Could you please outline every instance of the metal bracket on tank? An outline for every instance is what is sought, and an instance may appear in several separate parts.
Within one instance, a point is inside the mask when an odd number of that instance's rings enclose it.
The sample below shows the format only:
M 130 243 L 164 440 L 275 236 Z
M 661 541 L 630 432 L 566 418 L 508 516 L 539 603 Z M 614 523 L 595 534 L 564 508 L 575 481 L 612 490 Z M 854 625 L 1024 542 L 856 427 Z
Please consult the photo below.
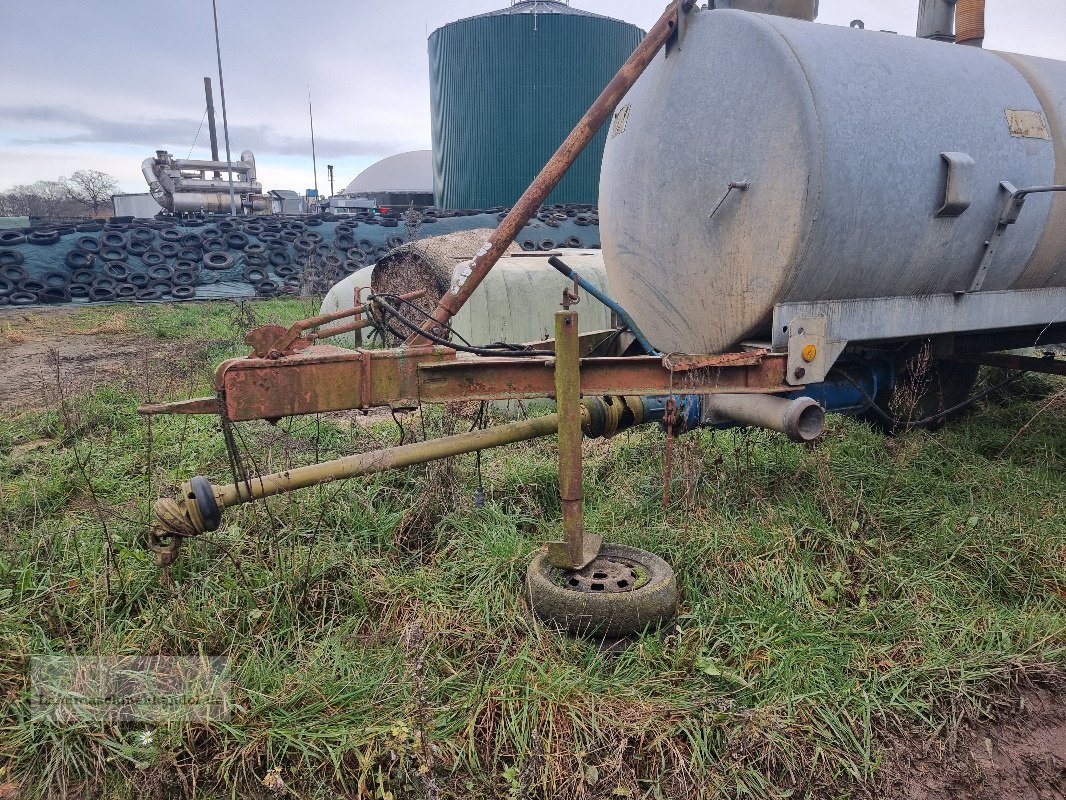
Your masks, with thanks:
M 798 386 L 823 381 L 847 345 L 846 341 L 829 341 L 828 321 L 824 316 L 817 317 L 798 317 L 791 319 L 790 323 L 780 331 L 775 330 L 775 341 L 779 341 L 780 335 L 787 334 L 787 356 L 786 379 L 789 385 Z
M 959 292 L 958 294 L 978 292 L 982 287 L 998 247 L 1000 241 L 1010 225 L 1014 224 L 1018 219 L 1026 198 L 1030 194 L 1039 193 L 1066 192 L 1066 185 L 1042 186 L 1018 189 L 1008 181 L 1003 181 L 1000 186 L 1008 195 L 998 220 L 996 229 L 986 244 L 986 249 L 970 287 L 966 292 Z

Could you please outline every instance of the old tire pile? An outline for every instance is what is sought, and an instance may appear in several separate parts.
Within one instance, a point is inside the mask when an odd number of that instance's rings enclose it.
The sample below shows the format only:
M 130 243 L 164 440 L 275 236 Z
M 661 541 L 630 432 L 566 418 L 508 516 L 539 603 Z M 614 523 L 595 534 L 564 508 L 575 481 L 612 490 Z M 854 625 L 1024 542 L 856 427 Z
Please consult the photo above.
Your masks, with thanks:
M 675 617 L 678 598 L 678 588 L 672 568 L 660 557 L 636 548 L 615 544 L 604 544 L 597 558 L 584 569 L 574 572 L 559 569 L 550 565 L 546 550 L 538 552 L 529 565 L 526 578 L 527 597 L 537 617 L 577 635 L 616 639 L 660 627 Z
M 359 214 L 342 217 L 327 213 L 310 216 L 273 216 L 172 218 L 91 220 L 71 224 L 49 223 L 26 229 L 0 231 L 0 306 L 125 301 L 168 301 L 201 298 L 215 299 L 307 293 L 322 294 L 350 273 L 379 262 L 387 255 L 410 248 L 400 211 L 383 215 Z M 592 206 L 558 205 L 543 207 L 518 240 L 517 248 L 598 247 L 598 236 L 581 231 L 596 214 Z M 417 238 L 490 230 L 508 209 L 496 208 L 485 211 L 425 209 L 416 232 Z M 546 228 L 568 227 L 546 236 Z M 434 286 L 432 301 L 444 290 Z

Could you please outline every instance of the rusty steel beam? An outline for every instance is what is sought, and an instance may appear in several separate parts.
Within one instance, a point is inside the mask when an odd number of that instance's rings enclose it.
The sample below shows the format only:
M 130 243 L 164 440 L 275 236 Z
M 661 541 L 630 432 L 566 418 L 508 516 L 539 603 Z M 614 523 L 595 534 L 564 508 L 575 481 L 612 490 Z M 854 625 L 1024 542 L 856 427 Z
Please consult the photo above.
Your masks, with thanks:
M 940 360 L 974 364 L 1012 370 L 1020 370 L 1066 376 L 1066 361 L 1050 357 L 1041 358 L 1022 356 L 1006 353 L 981 353 L 979 354 L 962 354 L 940 357 Z
M 266 419 L 334 411 L 380 407 L 414 408 L 420 403 L 440 403 L 465 400 L 498 400 L 548 398 L 556 394 L 552 359 L 536 358 L 456 358 L 454 351 L 442 347 L 408 348 L 392 351 L 353 351 L 321 344 L 284 359 L 235 359 L 221 364 L 216 375 L 216 390 L 223 396 L 226 413 L 231 421 Z M 662 358 L 652 356 L 581 359 L 581 395 L 586 396 L 645 396 L 672 393 L 777 393 L 795 390 L 785 382 L 786 355 L 768 354 L 731 363 L 728 353 L 717 367 L 709 358 L 698 361 L 706 366 L 690 370 L 667 369 Z
M 670 4 L 633 53 L 610 82 L 489 238 L 485 245 L 462 270 L 456 286 L 442 297 L 432 315 L 423 326 L 424 330 L 440 335 L 448 322 L 462 307 L 583 151 L 659 51 L 676 33 L 680 14 L 688 13 L 695 4 L 695 0 L 679 0 Z M 407 345 L 426 345 L 430 341 L 416 332 L 407 341 Z

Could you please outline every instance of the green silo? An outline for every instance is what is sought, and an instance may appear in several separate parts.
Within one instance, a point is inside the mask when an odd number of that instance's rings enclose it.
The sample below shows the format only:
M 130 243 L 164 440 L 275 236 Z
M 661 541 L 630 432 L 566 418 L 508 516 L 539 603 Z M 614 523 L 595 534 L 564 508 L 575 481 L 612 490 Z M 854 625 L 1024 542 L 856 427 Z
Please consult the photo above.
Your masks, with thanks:
M 521 0 L 502 10 L 450 23 L 431 33 L 429 40 L 435 203 L 442 208 L 490 208 L 514 203 L 642 39 L 644 32 L 632 24 L 579 10 L 553 0 Z M 548 203 L 597 203 L 599 172 L 606 136 L 606 125 L 549 197 Z

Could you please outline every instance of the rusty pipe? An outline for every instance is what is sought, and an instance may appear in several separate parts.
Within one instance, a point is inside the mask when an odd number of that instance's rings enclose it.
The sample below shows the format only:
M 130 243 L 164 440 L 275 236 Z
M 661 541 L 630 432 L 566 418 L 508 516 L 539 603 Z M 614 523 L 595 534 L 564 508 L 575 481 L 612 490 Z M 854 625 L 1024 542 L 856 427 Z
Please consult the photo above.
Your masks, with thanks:
M 958 0 L 956 6 L 955 43 L 983 47 L 985 35 L 985 0 Z
M 471 260 L 461 267 L 455 285 L 441 299 L 431 316 L 422 327 L 426 331 L 441 335 L 444 326 L 462 307 L 583 151 L 658 52 L 671 38 L 677 29 L 679 13 L 689 13 L 697 0 L 681 0 L 670 5 L 606 87 L 482 247 Z M 405 343 L 409 346 L 430 344 L 429 340 L 415 332 Z

